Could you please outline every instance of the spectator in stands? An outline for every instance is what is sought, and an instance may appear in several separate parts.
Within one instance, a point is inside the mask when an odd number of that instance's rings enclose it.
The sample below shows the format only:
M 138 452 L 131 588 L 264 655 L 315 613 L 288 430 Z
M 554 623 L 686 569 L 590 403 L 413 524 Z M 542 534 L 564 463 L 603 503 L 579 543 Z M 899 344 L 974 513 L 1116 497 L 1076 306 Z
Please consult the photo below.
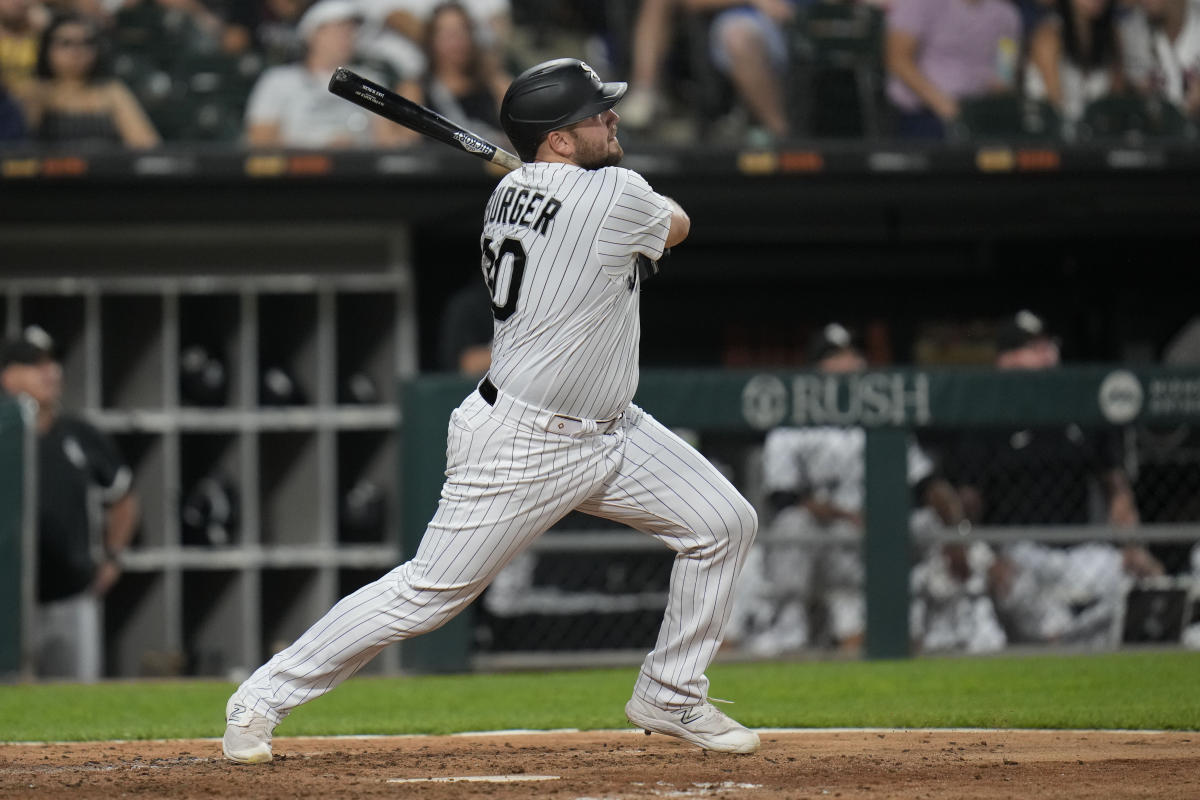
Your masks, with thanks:
M 10 94 L 17 95 L 27 90 L 35 79 L 39 41 L 41 32 L 49 21 L 44 8 L 31 0 L 0 0 L 0 87 L 6 87 Z
M 207 0 L 152 0 L 167 12 L 176 12 L 185 16 L 192 24 L 196 32 L 212 43 L 218 44 L 224 49 L 230 49 L 230 43 L 226 41 L 227 27 L 224 15 L 208 5 Z M 127 5 L 130 0 L 125 0 Z
M 386 63 L 397 80 L 419 80 L 428 67 L 421 46 L 424 36 L 423 11 L 423 0 L 361 0 L 360 7 L 365 18 L 359 44 L 360 52 L 376 61 Z
M 443 2 L 435 8 L 425 27 L 424 52 L 428 68 L 421 80 L 401 83 L 401 93 L 470 130 L 496 142 L 505 141 L 499 118 L 500 104 L 512 78 L 498 70 L 475 40 L 475 27 L 464 6 L 457 2 Z
M 121 25 L 123 14 L 145 12 L 160 18 L 162 27 L 174 34 L 182 33 L 190 46 L 205 52 L 217 49 L 233 52 L 234 40 L 226 39 L 231 30 L 226 26 L 224 0 L 73 0 L 71 10 L 92 20 L 103 28 L 110 30 Z M 234 0 L 227 0 L 231 5 L 238 5 Z
M 661 78 L 667 56 L 673 41 L 677 15 L 684 0 L 640 0 L 632 32 L 632 43 L 629 88 L 622 102 L 621 125 L 632 130 L 646 129 L 662 110 L 663 100 Z
M 511 0 L 459 0 L 469 14 L 475 25 L 475 39 L 489 61 L 488 68 L 497 73 L 510 73 L 510 64 L 513 60 L 513 24 Z
M 0 82 L 0 143 L 23 141 L 27 135 L 23 113 L 19 104 L 8 92 L 4 85 Z
M 1087 103 L 1124 87 L 1124 75 L 1116 33 L 1117 0 L 1055 0 L 1055 11 L 1044 16 L 1034 29 L 1030 38 L 1028 62 L 1025 69 L 1025 96 L 1049 101 L 1066 121 L 1073 122 L 1080 120 Z
M 1014 91 L 1021 43 L 1021 20 L 1016 10 L 1009 0 L 892 0 L 886 20 L 885 61 L 889 75 L 887 95 L 896 113 L 896 134 L 910 138 L 944 138 L 947 124 L 958 116 L 960 102 L 967 98 L 988 93 Z
M 1054 13 L 1054 8 L 1057 0 L 1013 0 L 1015 6 L 1021 19 L 1022 38 L 1027 45 L 1033 32 L 1047 15 Z
M 775 515 L 760 535 L 755 563 L 758 581 L 748 565 L 738 613 L 756 618 L 742 636 L 742 646 L 761 655 L 802 647 L 810 638 L 808 613 L 811 605 L 824 617 L 825 636 L 842 649 L 855 650 L 862 644 L 865 620 L 864 573 L 860 546 L 863 526 L 865 429 L 856 426 L 779 427 L 768 432 L 763 451 L 763 480 Z M 926 579 L 916 593 L 925 603 L 917 613 L 919 645 L 929 631 L 934 648 L 996 649 L 1005 642 L 984 589 L 987 552 L 969 555 L 963 545 L 929 547 L 924 559 Z M 952 486 L 939 476 L 929 458 L 914 441 L 908 449 L 908 474 L 917 506 L 912 521 L 915 532 L 926 533 L 963 522 L 962 508 Z M 865 370 L 868 362 L 846 327 L 833 322 L 820 330 L 809 345 L 810 362 L 823 374 L 845 374 Z M 944 619 L 959 598 L 969 606 L 966 625 Z M 975 576 L 974 597 L 968 596 L 967 583 Z
M 139 518 L 139 501 L 132 487 L 132 475 L 113 443 L 91 424 L 61 411 L 62 371 L 55 355 L 53 341 L 42 328 L 31 326 L 19 337 L 0 343 L 0 390 L 12 396 L 27 395 L 37 404 L 38 468 L 37 627 L 37 667 L 39 676 L 89 681 L 99 679 L 102 669 L 102 599 L 120 578 L 120 555 L 132 541 Z M 93 531 L 89 492 L 98 491 L 104 504 L 103 530 Z
M 356 37 L 360 19 L 357 5 L 351 0 L 318 0 L 301 18 L 298 29 L 306 44 L 306 54 L 300 63 L 270 67 L 260 76 L 251 93 L 246 110 L 246 141 L 251 146 L 322 148 L 389 146 L 406 141 L 405 129 L 328 92 L 329 78 L 338 66 L 354 66 Z M 364 67 L 355 68 L 366 77 L 384 83 L 383 77 Z
M 1200 119 L 1200 0 L 1133 0 L 1133 11 L 1122 21 L 1121 36 L 1131 80 L 1136 88 L 1145 93 L 1160 95 L 1180 109 L 1184 115 L 1194 120 Z
M 366 19 L 360 45 L 363 54 L 388 63 L 401 80 L 419 81 L 429 67 L 425 50 L 421 44 L 427 40 L 426 29 L 440 0 L 359 0 Z M 475 26 L 473 35 L 482 52 L 485 68 L 492 73 L 506 72 L 512 27 L 510 0 L 459 0 Z
M 134 95 L 124 83 L 109 76 L 104 41 L 94 22 L 79 16 L 68 15 L 55 18 L 43 32 L 36 71 L 39 78 L 37 89 L 25 98 L 27 119 L 34 139 L 47 144 L 112 145 L 133 148 L 152 148 L 160 143 L 159 135 Z
M 964 510 L 972 521 L 994 526 L 1067 526 L 1094 523 L 1131 528 L 1140 522 L 1134 494 L 1123 468 L 1119 431 L 1089 431 L 1074 425 L 1013 430 L 970 431 L 943 447 L 942 466 L 962 495 Z M 991 569 L 992 591 L 1011 642 L 1070 642 L 1112 645 L 1112 622 L 1124 598 L 1125 580 L 1162 573 L 1162 566 L 1142 545 L 1087 542 L 1059 548 L 1030 540 L 1006 546 Z M 995 365 L 1000 370 L 1040 370 L 1056 368 L 1060 362 L 1059 344 L 1040 317 L 1024 309 L 1005 322 L 997 334 Z M 1093 511 L 1093 498 L 1102 498 L 1103 509 Z
M 720 72 L 727 76 L 734 86 L 740 99 L 762 131 L 775 140 L 788 137 L 790 126 L 783 90 L 783 83 L 788 62 L 787 27 L 795 17 L 798 0 L 683 0 L 688 10 L 694 13 L 714 14 L 710 26 L 710 57 Z
M 304 53 L 304 44 L 298 30 L 299 21 L 310 4 L 310 0 L 254 0 L 243 2 L 232 2 L 227 17 L 227 49 L 233 52 L 255 51 L 260 53 L 268 67 L 300 61 Z

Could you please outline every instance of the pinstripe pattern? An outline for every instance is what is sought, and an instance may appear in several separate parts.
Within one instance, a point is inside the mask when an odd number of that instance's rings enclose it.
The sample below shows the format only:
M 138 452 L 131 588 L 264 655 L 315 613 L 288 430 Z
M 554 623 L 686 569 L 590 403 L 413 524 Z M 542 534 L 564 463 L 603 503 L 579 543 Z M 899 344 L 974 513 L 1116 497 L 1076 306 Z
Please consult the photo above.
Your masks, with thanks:
M 865 430 L 857 427 L 814 426 L 810 427 L 778 427 L 768 432 L 763 446 L 763 464 L 764 488 L 769 492 L 794 492 L 803 497 L 814 496 L 846 510 L 862 511 L 864 498 L 864 466 Z M 933 462 L 914 440 L 910 440 L 907 450 L 908 480 L 914 486 L 933 472 Z
M 520 241 L 528 260 L 514 315 L 496 323 L 490 374 L 493 383 L 534 406 L 579 418 L 606 419 L 617 415 L 632 399 L 638 381 L 639 292 L 630 288 L 636 277 L 635 255 L 642 252 L 654 259 L 661 258 L 670 225 L 670 213 L 664 198 L 654 193 L 639 174 L 617 167 L 589 171 L 572 165 L 535 163 L 508 174 L 498 185 L 489 204 L 482 236 L 496 243 L 508 237 Z M 516 198 L 522 193 L 561 200 L 561 206 L 543 235 L 535 226 L 521 224 Z M 500 306 L 513 290 L 509 283 L 511 264 L 503 264 L 492 299 Z
M 731 610 L 736 580 L 755 536 L 758 522 L 754 509 L 710 462 L 651 416 L 632 404 L 626 413 L 626 436 L 619 465 L 596 493 L 578 507 L 580 511 L 617 521 L 658 538 L 676 553 L 669 586 L 668 603 L 656 645 L 644 661 L 634 693 L 658 707 L 687 706 L 707 697 L 707 681 L 703 673 L 716 654 Z
M 718 650 L 732 604 L 735 582 L 758 527 L 754 509 L 702 455 L 630 401 L 637 385 L 638 321 L 637 252 L 660 258 L 670 225 L 669 205 L 636 174 L 616 167 L 589 171 L 565 165 L 537 163 L 510 174 L 499 184 L 486 211 L 485 240 L 520 240 L 526 261 L 515 311 L 497 323 L 491 379 L 500 390 L 492 406 L 475 391 L 450 415 L 447 438 L 447 470 L 439 506 L 413 559 L 341 600 L 293 644 L 274 656 L 237 689 L 233 699 L 276 723 L 294 708 L 326 692 L 355 673 L 386 645 L 436 629 L 466 607 L 533 540 L 573 509 L 618 521 L 657 538 L 676 553 L 663 623 L 656 646 L 644 662 L 633 692 L 645 701 L 662 708 L 696 705 L 708 695 L 704 672 Z M 514 264 L 500 263 L 495 278 L 494 305 L 506 305 Z M 589 421 L 572 436 L 549 432 L 556 413 Z M 618 425 L 608 433 L 597 433 L 592 420 L 621 416 Z M 541 195 L 533 211 L 521 203 Z M 537 224 L 548 207 L 554 219 Z
M 238 691 L 238 701 L 276 722 L 297 706 L 320 695 L 355 673 L 387 644 L 436 629 L 468 605 L 512 558 L 572 509 L 615 520 L 658 538 L 676 552 L 664 621 L 657 644 L 644 662 L 635 692 L 652 704 L 664 707 L 690 705 L 707 696 L 705 670 L 716 654 L 731 607 L 734 584 L 758 526 L 754 509 L 704 457 L 635 405 L 628 406 L 621 424 L 612 434 L 571 437 L 545 432 L 544 413 L 503 394 L 493 409 L 474 392 L 452 415 L 448 430 L 450 458 L 440 504 L 413 559 L 343 599 L 294 643 L 262 666 Z

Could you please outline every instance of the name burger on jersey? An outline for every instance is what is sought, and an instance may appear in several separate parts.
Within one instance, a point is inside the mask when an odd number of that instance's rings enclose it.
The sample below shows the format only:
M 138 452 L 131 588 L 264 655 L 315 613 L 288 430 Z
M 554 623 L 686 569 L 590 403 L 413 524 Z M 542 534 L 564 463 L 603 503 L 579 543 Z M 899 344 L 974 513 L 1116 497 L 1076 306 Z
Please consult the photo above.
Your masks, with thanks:
M 504 192 L 495 194 L 491 198 L 485 212 L 485 223 L 516 225 L 518 227 L 531 228 L 540 235 L 546 236 L 550 225 L 562 204 L 557 198 L 547 196 L 539 192 L 509 187 Z

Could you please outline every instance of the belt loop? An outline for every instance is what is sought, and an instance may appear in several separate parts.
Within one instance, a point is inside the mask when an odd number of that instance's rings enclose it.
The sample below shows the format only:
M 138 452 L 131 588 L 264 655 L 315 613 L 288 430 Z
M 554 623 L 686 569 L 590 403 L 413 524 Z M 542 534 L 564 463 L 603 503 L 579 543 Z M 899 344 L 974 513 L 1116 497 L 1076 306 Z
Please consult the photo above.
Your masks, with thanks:
M 498 396 L 498 391 L 487 376 L 485 376 L 479 386 L 478 391 L 481 396 L 490 406 L 494 406 Z

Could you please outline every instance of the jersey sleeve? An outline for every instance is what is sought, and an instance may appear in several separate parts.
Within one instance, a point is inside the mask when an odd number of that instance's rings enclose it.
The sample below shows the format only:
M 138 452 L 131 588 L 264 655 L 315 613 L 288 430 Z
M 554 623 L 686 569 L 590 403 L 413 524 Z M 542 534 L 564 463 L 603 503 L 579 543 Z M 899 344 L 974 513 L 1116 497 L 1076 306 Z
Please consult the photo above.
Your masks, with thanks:
M 132 472 L 113 441 L 99 430 L 84 422 L 77 420 L 73 432 L 83 450 L 87 463 L 89 478 L 100 490 L 104 503 L 110 505 L 123 498 L 132 489 Z
M 887 26 L 889 30 L 902 32 L 920 38 L 928 28 L 930 21 L 930 13 L 936 13 L 936 6 L 923 0 L 894 0 L 888 7 Z
M 1123 470 L 1124 458 L 1124 431 L 1120 429 L 1097 429 L 1084 432 L 1083 435 L 1088 446 L 1087 451 L 1090 469 L 1097 475 L 1102 475 L 1112 470 Z
M 909 442 L 907 453 L 907 461 L 908 481 L 910 486 L 916 486 L 934 473 L 934 464 L 930 457 L 915 440 Z
M 804 467 L 804 460 L 801 453 L 800 431 L 784 428 L 778 428 L 769 432 L 765 438 L 762 457 L 764 488 L 769 492 L 787 492 L 801 494 L 809 489 L 810 480 Z
M 248 124 L 268 124 L 277 122 L 283 117 L 285 106 L 291 99 L 291 93 L 286 90 L 287 79 L 286 74 L 277 69 L 268 69 L 261 76 L 252 89 L 246 105 L 245 120 Z
M 625 269 L 640 252 L 655 261 L 662 257 L 671 225 L 671 208 L 666 198 L 652 190 L 644 178 L 632 171 L 622 170 L 625 180 L 606 217 L 597 237 L 597 254 L 602 265 L 607 271 Z

